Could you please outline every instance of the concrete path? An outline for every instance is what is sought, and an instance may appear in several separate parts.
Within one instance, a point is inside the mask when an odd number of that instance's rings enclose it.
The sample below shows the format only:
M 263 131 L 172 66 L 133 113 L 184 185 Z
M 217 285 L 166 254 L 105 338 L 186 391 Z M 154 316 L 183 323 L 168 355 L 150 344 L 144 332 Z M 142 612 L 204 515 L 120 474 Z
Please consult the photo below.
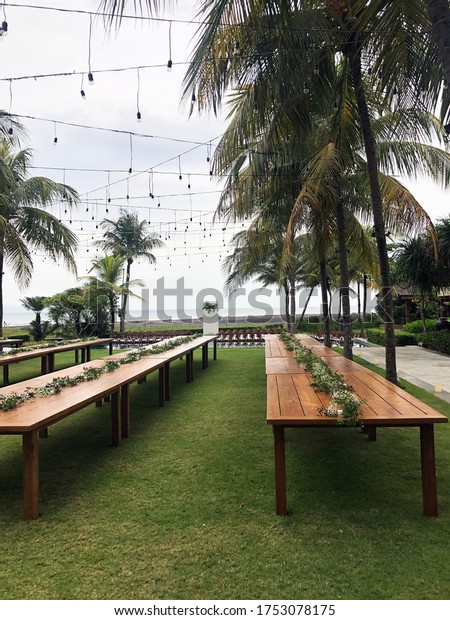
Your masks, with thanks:
M 396 347 L 397 367 L 398 376 L 432 393 L 450 403 L 450 356 L 416 346 L 406 346 L 404 347 Z M 353 348 L 354 357 L 359 357 L 385 369 L 385 348 L 380 346 L 368 346 L 370 347 Z

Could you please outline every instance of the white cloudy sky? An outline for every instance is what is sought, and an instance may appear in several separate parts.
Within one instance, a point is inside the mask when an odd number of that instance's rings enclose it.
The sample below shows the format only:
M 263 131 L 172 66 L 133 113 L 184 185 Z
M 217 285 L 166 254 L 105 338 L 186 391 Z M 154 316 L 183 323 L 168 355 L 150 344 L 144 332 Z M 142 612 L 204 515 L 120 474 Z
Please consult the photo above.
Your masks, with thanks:
M 117 217 L 118 204 L 135 209 L 162 238 L 167 247 L 156 252 L 158 259 L 156 270 L 143 261 L 134 264 L 132 277 L 143 279 L 149 289 L 153 289 L 158 277 L 164 276 L 170 287 L 183 275 L 195 294 L 204 287 L 222 288 L 224 277 L 221 266 L 230 234 L 241 226 L 223 231 L 221 224 L 211 227 L 211 218 L 217 202 L 220 186 L 209 175 L 208 146 L 195 147 L 188 141 L 215 145 L 226 123 L 211 116 L 188 118 L 188 108 L 180 108 L 180 88 L 197 26 L 175 21 L 192 19 L 195 15 L 195 1 L 180 0 L 175 8 L 163 16 L 172 20 L 171 34 L 173 69 L 169 74 L 165 68 L 169 55 L 169 22 L 139 22 L 124 20 L 118 34 L 106 34 L 101 18 L 93 21 L 91 43 L 91 67 L 96 83 L 91 87 L 87 82 L 90 22 L 87 15 L 40 10 L 6 5 L 6 17 L 10 33 L 1 43 L 0 95 L 3 109 L 21 115 L 158 136 L 154 138 L 133 137 L 133 174 L 128 174 L 131 158 L 129 135 L 70 127 L 51 122 L 23 119 L 29 135 L 28 143 L 34 150 L 35 174 L 42 174 L 75 187 L 82 197 L 82 204 L 71 213 L 58 206 L 54 210 L 79 236 L 79 276 L 86 275 L 92 258 L 101 254 L 92 244 L 100 235 L 99 223 L 105 217 Z M 49 295 L 75 285 L 78 281 L 64 269 L 37 255 L 33 280 L 27 291 L 19 291 L 7 269 L 5 281 L 5 304 L 16 307 L 24 295 Z M 445 194 L 423 182 L 414 184 L 415 193 L 434 219 L 450 213 Z M 41 0 L 38 5 L 90 11 L 97 11 L 99 0 L 61 1 L 57 3 Z M 80 95 L 81 77 L 77 75 L 8 81 L 4 78 L 62 73 L 85 72 L 84 87 L 87 96 L 84 101 Z M 136 121 L 137 70 L 100 72 L 106 70 L 161 64 L 158 68 L 141 69 L 139 94 L 142 123 Z M 150 173 L 137 173 L 153 169 L 153 201 L 148 197 Z M 186 301 L 186 307 L 196 307 L 193 297 Z M 98 169 L 106 172 L 76 171 L 72 169 Z M 111 201 L 107 202 L 107 183 Z

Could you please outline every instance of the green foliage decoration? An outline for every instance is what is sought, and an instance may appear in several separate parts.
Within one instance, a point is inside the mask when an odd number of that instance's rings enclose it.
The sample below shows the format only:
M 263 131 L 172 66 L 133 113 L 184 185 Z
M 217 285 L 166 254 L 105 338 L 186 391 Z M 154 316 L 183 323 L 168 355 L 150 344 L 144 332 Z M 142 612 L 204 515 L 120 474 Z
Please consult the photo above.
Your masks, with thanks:
M 84 367 L 82 372 L 72 377 L 66 376 L 54 378 L 48 383 L 43 386 L 36 388 L 27 388 L 21 393 L 12 392 L 6 395 L 0 395 L 0 410 L 7 411 L 14 409 L 23 403 L 31 401 L 38 397 L 44 397 L 52 395 L 59 394 L 64 387 L 73 387 L 83 382 L 92 381 L 100 378 L 103 374 L 113 372 L 118 369 L 121 365 L 128 364 L 139 360 L 144 357 L 149 356 L 168 351 L 180 345 L 192 341 L 200 335 L 194 335 L 192 336 L 180 337 L 152 348 L 142 348 L 132 351 L 120 360 L 106 360 L 101 367 Z
M 284 331 L 279 337 L 283 342 L 287 350 L 292 351 L 296 360 L 312 377 L 311 385 L 318 391 L 330 394 L 331 399 L 328 408 L 322 407 L 318 410 L 320 414 L 335 418 L 337 423 L 349 426 L 353 426 L 357 425 L 361 410 L 364 402 L 355 395 L 351 386 L 347 385 L 343 377 L 338 373 L 331 370 L 324 360 L 315 355 L 311 350 L 304 346 L 293 336 Z

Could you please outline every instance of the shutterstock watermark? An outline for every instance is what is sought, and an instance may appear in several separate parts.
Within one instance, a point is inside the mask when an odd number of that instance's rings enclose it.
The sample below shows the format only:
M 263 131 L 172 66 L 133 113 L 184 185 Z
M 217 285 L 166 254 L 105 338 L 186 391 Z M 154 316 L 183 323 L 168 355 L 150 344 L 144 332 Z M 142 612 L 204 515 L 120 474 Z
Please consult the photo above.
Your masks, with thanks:
M 194 296 L 194 290 L 186 286 L 184 277 L 177 279 L 175 287 L 166 285 L 165 278 L 161 277 L 156 282 L 155 289 L 144 288 L 139 291 L 139 299 L 133 302 L 136 307 L 139 302 L 140 307 L 126 313 L 125 322 L 147 322 L 153 320 L 165 322 L 176 322 L 191 323 L 203 317 L 203 305 L 205 301 L 217 303 L 219 315 L 227 318 L 228 323 L 263 322 L 286 321 L 286 297 L 284 291 L 263 287 L 253 288 L 239 287 L 227 294 L 213 287 L 202 288 Z M 297 292 L 295 296 L 295 312 L 297 317 L 302 314 L 306 305 L 305 320 L 322 315 L 320 286 L 312 290 L 306 289 Z M 339 292 L 335 292 L 329 299 L 329 317 L 335 320 L 339 320 Z M 367 289 L 366 316 L 370 317 L 374 312 L 379 301 L 372 289 Z M 357 296 L 353 291 L 350 295 L 353 319 L 358 320 L 357 314 L 358 306 L 361 308 L 362 299 L 359 304 Z M 290 299 L 288 305 L 288 314 L 290 309 Z M 209 320 L 207 315 L 204 320 Z

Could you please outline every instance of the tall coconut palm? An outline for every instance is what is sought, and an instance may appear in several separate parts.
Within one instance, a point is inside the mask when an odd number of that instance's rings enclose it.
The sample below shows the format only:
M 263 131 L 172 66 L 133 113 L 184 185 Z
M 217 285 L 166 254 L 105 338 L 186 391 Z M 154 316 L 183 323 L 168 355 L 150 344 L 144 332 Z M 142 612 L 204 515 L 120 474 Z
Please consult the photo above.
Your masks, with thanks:
M 120 331 L 125 331 L 125 317 L 130 285 L 131 266 L 136 258 L 143 257 L 153 264 L 157 261 L 151 251 L 164 246 L 164 244 L 155 233 L 148 232 L 148 226 L 145 220 L 140 221 L 137 213 L 130 213 L 125 209 L 121 209 L 118 220 L 105 219 L 101 222 L 101 226 L 105 229 L 104 238 L 98 242 L 104 251 L 111 252 L 116 256 L 124 258 L 126 266 L 126 269 L 120 314 Z
M 75 235 L 55 217 L 46 211 L 45 207 L 56 201 L 63 201 L 71 206 L 78 201 L 77 192 L 69 186 L 55 182 L 45 177 L 30 177 L 29 173 L 32 157 L 32 152 L 28 148 L 14 153 L 11 143 L 5 140 L 0 145 L 0 335 L 3 334 L 3 288 L 4 266 L 8 265 L 12 270 L 14 277 L 20 286 L 24 287 L 29 284 L 33 270 L 32 251 L 42 251 L 55 260 L 62 259 L 70 270 L 77 272 L 74 255 L 77 239 Z
M 95 272 L 94 276 L 83 276 L 83 279 L 89 280 L 91 290 L 95 297 L 104 295 L 108 298 L 111 334 L 114 332 L 117 306 L 119 296 L 125 294 L 135 296 L 131 289 L 134 286 L 143 286 L 144 282 L 139 279 L 129 280 L 127 284 L 121 284 L 126 257 L 120 256 L 107 255 L 92 261 L 92 266 L 89 272 Z

